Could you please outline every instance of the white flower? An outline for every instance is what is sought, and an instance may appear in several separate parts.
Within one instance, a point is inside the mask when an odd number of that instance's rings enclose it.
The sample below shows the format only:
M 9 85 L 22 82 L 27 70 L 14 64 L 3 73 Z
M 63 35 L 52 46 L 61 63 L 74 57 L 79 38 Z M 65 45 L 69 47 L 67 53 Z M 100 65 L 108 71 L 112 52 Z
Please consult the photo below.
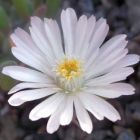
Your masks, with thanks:
M 78 19 L 73 9 L 69 8 L 61 12 L 61 21 L 63 33 L 63 39 L 62 39 L 59 26 L 55 20 L 45 18 L 43 21 L 37 17 L 32 17 L 31 20 L 30 35 L 18 27 L 12 35 L 10 36 L 16 47 L 11 48 L 13 55 L 22 62 L 31 67 L 31 68 L 20 66 L 8 66 L 3 69 L 3 73 L 13 78 L 22 82 L 14 87 L 8 92 L 10 94 L 16 93 L 10 97 L 9 102 L 12 106 L 18 106 L 28 101 L 31 101 L 49 96 L 41 103 L 34 108 L 30 113 L 29 118 L 34 121 L 43 118 L 50 117 L 47 126 L 47 131 L 50 133 L 56 132 L 60 125 L 67 125 L 72 121 L 74 109 L 80 126 L 82 130 L 88 133 L 91 133 L 93 128 L 91 119 L 87 111 L 91 113 L 99 120 L 103 120 L 105 117 L 113 122 L 121 119 L 120 116 L 116 109 L 105 100 L 102 98 L 115 98 L 124 95 L 130 95 L 134 94 L 134 89 L 130 84 L 119 82 L 118 81 L 124 80 L 135 71 L 130 66 L 137 63 L 139 60 L 139 56 L 134 54 L 127 54 L 128 50 L 126 47 L 127 43 L 126 39 L 126 35 L 118 35 L 112 38 L 102 45 L 103 42 L 108 32 L 109 28 L 105 19 L 101 18 L 97 22 L 94 16 L 88 18 L 84 15 Z M 64 40 L 64 48 L 63 45 L 62 40 Z

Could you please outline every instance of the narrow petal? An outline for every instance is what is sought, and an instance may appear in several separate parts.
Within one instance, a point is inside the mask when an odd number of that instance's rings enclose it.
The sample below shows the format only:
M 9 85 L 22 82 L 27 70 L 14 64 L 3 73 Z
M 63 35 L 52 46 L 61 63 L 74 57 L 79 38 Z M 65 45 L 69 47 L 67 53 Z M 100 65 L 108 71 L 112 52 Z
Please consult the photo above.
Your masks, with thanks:
M 116 49 L 114 49 L 111 53 L 104 57 L 101 56 L 101 51 L 99 56 L 99 60 L 98 61 L 103 60 L 103 61 L 108 61 L 115 58 L 115 57 L 119 56 L 121 52 L 123 52 L 125 47 L 125 48 L 128 42 L 128 41 L 125 41 L 125 40 L 119 44 L 119 47 L 116 48 Z M 102 57 L 102 59 L 101 58 Z M 101 49 L 100 50 L 101 50 Z M 101 56 L 101 57 L 100 57 Z
M 36 17 L 32 17 L 31 20 L 31 27 L 29 28 L 30 30 L 31 36 L 33 40 L 38 47 L 45 55 L 49 63 L 50 62 L 52 64 L 55 62 L 51 59 L 55 57 L 55 56 L 51 47 L 50 48 L 50 44 L 48 38 L 46 36 L 45 31 L 44 24 L 40 18 Z
M 45 63 L 43 57 L 41 61 L 37 56 L 32 55 L 32 53 L 27 51 L 27 50 L 19 48 L 13 47 L 11 50 L 14 56 L 19 60 L 25 64 L 40 71 L 45 73 L 49 75 L 50 75 L 48 71 L 49 68 L 50 70 L 50 66 L 46 63 L 47 61 Z
M 9 100 L 8 101 L 10 105 L 14 106 L 18 106 L 24 103 L 24 102 L 31 101 L 42 98 L 57 92 L 58 91 L 60 90 L 58 88 L 54 89 L 56 88 L 42 88 L 42 89 L 26 90 L 18 92 L 11 96 Z
M 27 32 L 20 28 L 17 28 L 14 33 L 14 34 L 11 35 L 11 38 L 16 46 L 20 48 L 24 48 L 23 47 L 27 49 L 31 49 L 30 50 L 34 49 L 34 52 L 31 53 L 37 52 L 38 54 L 43 55 L 43 54 L 40 50 L 36 45 L 29 34 Z M 18 45 L 19 41 L 21 43 L 22 44 Z
M 113 37 L 104 44 L 102 46 L 100 49 L 100 53 L 99 58 L 100 56 L 100 60 L 103 59 L 109 55 L 110 55 L 111 52 L 112 54 L 113 49 L 115 52 L 115 50 L 120 48 L 123 49 L 124 49 L 125 46 L 121 45 L 123 41 L 124 43 L 126 36 L 127 35 L 121 34 L 123 35 L 118 35 L 114 37 Z
M 87 26 L 88 24 L 87 25 L 88 20 L 87 22 L 87 17 L 84 15 L 80 17 L 77 23 L 76 29 L 75 33 L 76 31 L 75 35 L 76 33 L 75 38 L 75 48 L 73 53 L 77 56 L 81 55 L 78 53 L 82 51 L 80 50 L 83 49 L 83 45 L 85 41 L 86 37 Z
M 74 46 L 74 39 L 75 27 L 77 22 L 77 18 L 76 14 L 74 10 L 70 8 L 66 8 L 68 9 L 62 11 L 61 16 L 61 21 L 63 33 L 65 46 L 65 52 L 67 56 L 71 56 L 72 54 L 72 53 Z
M 115 69 L 112 71 L 102 76 L 100 76 L 96 78 L 90 79 L 92 80 L 87 81 L 86 85 L 90 87 L 91 85 L 91 87 L 98 86 L 109 85 L 111 83 L 117 82 L 123 80 L 125 80 L 128 76 L 134 72 L 133 68 L 129 67 L 124 67 L 126 68 Z
M 113 70 L 116 69 L 120 68 L 125 67 L 136 64 L 137 63 L 140 61 L 140 56 L 133 54 L 129 54 L 125 56 L 122 60 L 117 63 L 113 69 Z
M 36 83 L 29 83 L 25 82 L 27 83 L 22 83 L 18 84 L 11 89 L 8 93 L 8 94 L 12 94 L 21 90 L 26 89 L 32 89 L 45 88 L 49 88 L 47 87 L 51 88 L 49 87 L 53 88 L 56 88 L 56 85 L 52 84 Z
M 93 34 L 96 21 L 95 17 L 93 15 L 90 17 L 89 18 L 87 22 L 86 35 L 84 39 L 84 41 L 82 45 L 82 50 L 81 52 L 80 50 L 78 55 L 80 55 L 80 58 L 83 59 L 84 59 L 88 50 L 89 44 L 90 46 L 91 39 Z
M 59 106 L 58 106 L 56 110 L 50 117 L 47 124 L 47 132 L 51 134 L 55 132 L 56 130 L 57 132 L 58 127 L 59 129 L 60 123 L 60 117 L 63 111 L 63 109 L 66 103 L 66 100 L 63 100 Z
M 28 40 L 26 36 L 30 36 L 29 35 L 20 30 L 19 32 L 19 29 L 16 29 L 15 32 L 16 33 L 14 33 L 10 36 L 16 47 L 15 48 L 22 51 L 24 53 L 28 55 L 29 53 L 29 57 L 32 56 L 34 57 L 32 58 L 37 60 L 37 59 L 41 62 L 39 63 L 45 62 L 45 55 L 38 49 L 34 43 L 33 41 L 32 43 L 32 39 L 31 36 Z
M 68 96 L 66 102 L 66 104 L 60 117 L 60 124 L 63 125 L 67 125 L 71 122 L 73 115 L 73 96 Z
M 95 28 L 93 32 L 93 37 L 92 35 L 91 42 L 89 47 L 90 48 L 85 51 L 87 51 L 86 58 L 87 63 L 86 66 L 87 71 L 91 65 L 94 61 L 99 52 L 99 48 L 103 42 L 108 32 L 109 28 L 107 24 L 105 19 L 102 18 L 98 20 L 95 26 Z
M 56 93 L 56 94 L 50 97 L 38 105 L 34 108 L 32 110 L 30 113 L 29 118 L 33 121 L 35 121 L 41 118 L 45 118 L 50 116 L 51 114 L 55 112 L 57 108 L 60 104 L 64 98 L 65 96 L 64 94 L 60 93 Z
M 101 18 L 96 22 L 95 28 L 91 41 L 90 46 L 88 51 L 89 51 L 90 54 L 93 50 L 94 52 L 94 49 L 100 47 L 104 40 L 108 32 L 109 28 L 107 24 L 105 19 Z
M 95 27 L 96 21 L 95 16 L 91 15 L 93 16 L 91 16 L 88 18 L 88 22 L 87 25 L 88 23 L 87 28 L 87 32 L 86 30 L 87 37 L 86 35 L 87 39 L 88 41 L 89 39 L 89 43 L 91 41 L 93 33 L 95 29 Z M 97 25 L 96 24 L 96 26 L 97 26 Z
M 49 79 L 48 78 L 45 74 L 39 72 L 31 69 L 19 66 L 6 66 L 8 67 L 4 67 L 2 73 L 11 77 L 17 80 L 21 81 L 30 82 L 34 82 L 47 83 L 51 83 L 51 80 Z
M 95 104 L 92 106 L 95 111 L 101 115 L 114 122 L 121 119 L 119 114 L 117 110 L 111 105 L 103 99 L 102 98 L 97 96 L 90 93 L 81 93 L 80 97 L 81 96 L 85 97 L 86 95 L 86 100 L 87 98 L 89 104 Z
M 92 123 L 92 122 L 89 115 L 86 110 L 85 110 L 83 106 L 78 98 L 75 98 L 74 100 L 74 104 L 77 118 L 79 122 L 80 126 L 82 129 L 84 131 L 88 133 L 91 133 L 93 128 Z
M 85 68 L 87 70 L 89 70 L 91 66 L 94 62 L 96 58 L 97 57 L 98 57 L 99 52 L 99 48 L 96 48 L 92 54 L 91 57 L 88 58 L 87 61 Z
M 105 117 L 95 111 L 94 107 L 94 103 L 91 103 L 89 102 L 87 96 L 86 98 L 86 94 L 85 97 L 83 94 L 81 97 L 81 94 L 78 94 L 79 97 L 82 103 L 87 110 L 93 114 L 93 116 L 94 116 L 99 120 L 103 120 L 104 118 Z
M 124 83 L 113 83 L 115 84 L 111 84 L 106 86 L 95 87 L 87 89 L 89 93 L 90 92 L 92 94 L 94 94 L 102 97 L 109 98 L 115 98 L 119 97 L 123 95 L 130 95 L 134 94 L 135 89 L 134 88 L 132 85 Z
M 59 110 L 55 110 L 57 111 L 53 113 L 50 117 L 47 124 L 47 128 L 46 128 L 48 133 L 52 134 L 53 133 L 58 130 L 59 126 L 60 126 L 59 119 L 59 115 L 61 115 L 61 111 L 58 109 Z
M 116 45 L 120 46 L 115 48 L 117 49 L 114 49 L 110 52 L 112 53 L 107 54 L 107 56 L 103 57 L 101 56 L 104 55 L 104 52 L 102 53 L 101 54 L 102 46 L 99 53 L 99 55 L 92 65 L 90 66 L 94 68 L 94 69 L 93 73 L 92 71 L 87 74 L 88 76 L 88 77 L 92 75 L 92 77 L 93 77 L 104 74 L 105 73 L 109 70 L 116 64 L 126 56 L 128 52 L 128 49 L 125 49 L 126 45 L 127 45 L 128 41 L 124 40 L 118 43 L 121 43 Z M 88 72 L 88 69 L 85 70 Z
M 45 18 L 44 20 L 44 24 L 46 33 L 46 35 L 49 41 L 55 55 L 58 59 L 64 56 L 62 45 L 62 42 L 59 28 L 57 22 L 53 20 Z
M 111 57 L 109 57 L 101 61 L 97 64 L 95 66 L 93 65 L 90 67 L 94 67 L 94 71 L 89 71 L 89 73 L 87 69 L 86 71 L 87 71 L 86 75 L 86 79 L 90 79 L 96 77 L 107 73 L 111 71 L 111 69 L 115 64 L 126 56 L 128 52 L 128 49 L 125 49 L 123 50 L 117 54 L 113 56 L 113 55 L 112 53 Z M 113 58 L 114 57 L 116 58 Z

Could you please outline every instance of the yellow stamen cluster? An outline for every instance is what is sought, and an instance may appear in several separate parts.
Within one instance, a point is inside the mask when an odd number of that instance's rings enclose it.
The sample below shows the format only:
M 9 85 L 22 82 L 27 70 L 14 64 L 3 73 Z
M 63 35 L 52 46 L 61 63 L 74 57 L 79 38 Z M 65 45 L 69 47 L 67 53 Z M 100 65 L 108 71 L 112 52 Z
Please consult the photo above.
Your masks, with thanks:
M 58 75 L 63 77 L 64 78 L 68 80 L 71 80 L 73 78 L 79 77 L 81 74 L 82 73 L 81 64 L 78 60 L 74 59 L 64 59 L 64 61 L 58 65 L 57 69 L 57 73 Z

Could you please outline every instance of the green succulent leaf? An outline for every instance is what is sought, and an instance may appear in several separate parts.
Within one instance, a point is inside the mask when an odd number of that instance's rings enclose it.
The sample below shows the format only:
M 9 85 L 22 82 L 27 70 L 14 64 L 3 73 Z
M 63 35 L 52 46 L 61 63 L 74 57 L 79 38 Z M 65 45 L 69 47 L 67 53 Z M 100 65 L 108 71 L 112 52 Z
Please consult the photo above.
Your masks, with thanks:
M 5 91 L 7 91 L 15 85 L 15 81 L 9 77 L 2 74 L 0 74 L 0 88 Z
M 14 7 L 15 5 L 16 11 L 19 13 L 17 14 L 23 18 L 28 18 L 31 14 L 32 10 L 32 6 L 29 0 L 12 0 Z
M 9 24 L 8 17 L 3 7 L 1 5 L 0 7 L 0 30 L 10 29 L 9 28 Z
M 47 16 L 50 17 L 55 17 L 59 9 L 61 2 L 61 0 L 46 0 L 47 10 Z

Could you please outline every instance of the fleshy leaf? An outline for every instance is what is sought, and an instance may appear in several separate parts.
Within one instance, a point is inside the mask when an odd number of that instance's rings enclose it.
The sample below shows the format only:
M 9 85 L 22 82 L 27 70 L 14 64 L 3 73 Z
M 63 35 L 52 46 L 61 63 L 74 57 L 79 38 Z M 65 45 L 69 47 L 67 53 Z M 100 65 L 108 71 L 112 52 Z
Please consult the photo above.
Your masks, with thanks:
M 55 17 L 59 9 L 61 2 L 61 0 L 46 0 L 47 10 L 47 17 Z
M 0 7 L 0 30 L 4 30 L 2 29 L 6 30 L 9 29 L 9 24 L 8 17 L 3 7 L 1 5 Z

